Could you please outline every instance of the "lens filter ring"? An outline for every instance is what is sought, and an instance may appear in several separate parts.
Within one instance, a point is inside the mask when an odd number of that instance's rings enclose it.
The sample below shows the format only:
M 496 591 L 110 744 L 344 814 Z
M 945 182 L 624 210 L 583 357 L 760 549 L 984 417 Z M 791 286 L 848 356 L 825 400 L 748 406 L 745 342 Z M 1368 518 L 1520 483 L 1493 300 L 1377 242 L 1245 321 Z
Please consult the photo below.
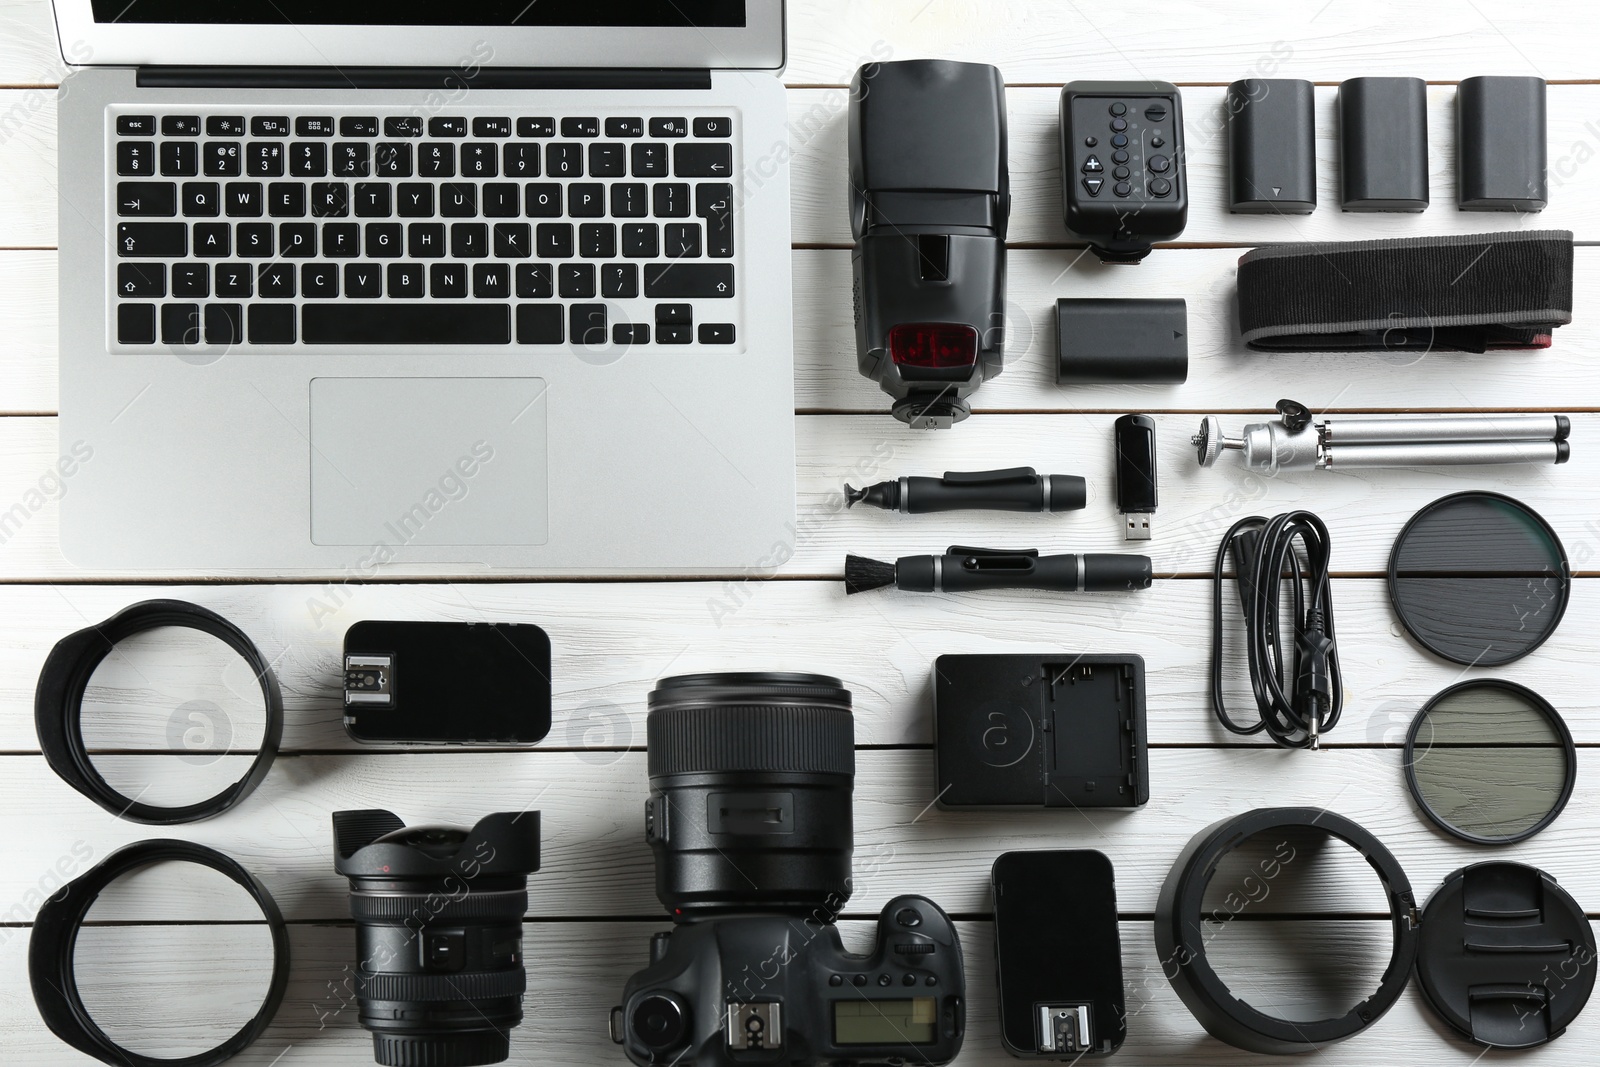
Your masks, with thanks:
M 1461 682 L 1438 693 L 1423 706 L 1407 732 L 1403 758 L 1407 787 L 1422 814 L 1443 831 L 1472 844 L 1505 845 L 1527 840 L 1551 825 L 1563 811 L 1575 788 L 1578 755 L 1571 732 L 1554 706 L 1535 691 L 1506 679 L 1480 678 Z
M 273 1020 L 287 988 L 290 964 L 290 944 L 283 916 L 265 886 L 230 857 L 202 845 L 174 839 L 152 839 L 121 848 L 49 899 L 37 913 L 29 946 L 29 977 L 35 1002 L 49 1029 L 68 1045 L 113 1067 L 215 1067 L 233 1058 L 254 1042 Z M 259 1012 L 224 1043 L 209 1051 L 176 1060 L 134 1053 L 114 1043 L 91 1017 L 79 993 L 74 956 L 78 935 L 86 916 L 105 888 L 124 875 L 160 862 L 184 862 L 213 869 L 242 887 L 262 910 L 273 944 L 272 976 Z
M 246 634 L 223 616 L 194 604 L 177 600 L 151 600 L 134 604 L 103 622 L 66 636 L 53 647 L 41 671 L 35 695 L 35 724 L 41 748 L 49 765 L 66 783 L 116 817 L 153 825 L 172 825 L 208 819 L 228 810 L 251 793 L 264 779 L 277 754 L 284 725 L 283 699 L 271 666 Z M 125 796 L 111 786 L 93 763 L 83 737 L 81 718 L 85 693 L 94 671 L 121 640 L 162 627 L 183 627 L 197 630 L 219 639 L 243 658 L 261 687 L 265 711 L 264 731 L 257 755 L 244 777 L 212 797 L 192 804 L 172 807 L 148 804 Z
M 1419 948 L 1415 898 L 1407 877 L 1395 858 L 1377 838 L 1349 819 L 1319 808 L 1274 808 L 1257 810 L 1219 821 L 1192 838 L 1172 868 L 1160 891 L 1155 915 L 1155 939 L 1162 966 L 1176 992 L 1209 1034 L 1242 1050 L 1266 1054 L 1300 1054 L 1354 1036 L 1382 1017 L 1397 1001 L 1406 987 Z M 1265 1014 L 1241 999 L 1222 981 L 1207 956 L 1205 893 L 1223 857 L 1251 838 L 1274 831 L 1323 833 L 1354 848 L 1377 873 L 1389 902 L 1395 948 L 1376 991 L 1342 1016 L 1309 1021 L 1291 1020 Z

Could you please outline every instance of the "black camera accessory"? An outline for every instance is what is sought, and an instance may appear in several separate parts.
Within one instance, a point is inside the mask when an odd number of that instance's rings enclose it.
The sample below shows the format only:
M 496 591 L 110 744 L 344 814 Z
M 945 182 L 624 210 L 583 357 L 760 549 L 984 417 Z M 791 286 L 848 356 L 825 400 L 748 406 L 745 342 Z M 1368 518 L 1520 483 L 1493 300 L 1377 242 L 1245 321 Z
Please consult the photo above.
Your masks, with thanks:
M 350 914 L 356 925 L 358 957 L 354 977 L 360 1024 L 372 1033 L 375 1061 L 385 1067 L 470 1067 L 501 1062 L 510 1056 L 509 1031 L 521 1023 L 526 982 L 521 925 L 528 906 L 526 880 L 540 866 L 540 812 L 488 814 L 469 830 L 435 826 L 407 827 L 399 817 L 381 808 L 333 812 L 335 870 L 350 881 Z
M 959 1055 L 965 1031 L 965 981 L 962 949 L 954 923 L 933 901 L 915 894 L 892 898 L 879 914 L 874 949 L 864 956 L 845 952 L 836 926 L 822 917 L 742 913 L 684 923 L 651 937 L 649 966 L 631 976 L 610 1019 L 611 1037 L 639 1067 L 725 1067 L 753 1063 L 806 1067 L 906 1063 L 942 1065 Z
M 969 416 L 969 396 L 1003 368 L 1006 277 L 1006 237 L 1010 203 L 1004 78 L 994 66 L 938 60 L 871 63 L 857 71 L 851 86 L 849 125 L 850 199 L 853 236 L 854 308 L 860 374 L 876 381 L 893 399 L 892 415 L 915 428 L 947 427 Z
M 1331 539 L 1325 524 L 1312 512 L 1294 511 L 1266 519 L 1255 515 L 1236 522 L 1223 537 L 1214 560 L 1211 672 L 1211 703 L 1218 722 L 1233 734 L 1250 735 L 1265 731 L 1279 747 L 1317 749 L 1322 735 L 1338 725 L 1344 697 L 1331 598 Z M 1242 610 L 1249 678 L 1259 717 L 1254 723 L 1240 724 L 1228 712 L 1223 694 L 1223 570 L 1231 553 Z M 1293 582 L 1293 682 L 1288 679 L 1280 627 L 1282 582 L 1287 574 Z
M 855 760 L 851 693 L 838 679 L 804 672 L 701 673 L 661 679 L 648 698 L 647 757 L 651 794 L 646 804 L 645 836 L 655 855 L 657 896 L 678 921 L 725 912 L 758 910 L 806 916 L 834 917 L 849 899 L 853 842 L 852 801 Z
M 1436 499 L 1407 521 L 1392 549 L 1388 565 L 1388 591 L 1399 622 L 1422 647 L 1444 659 L 1469 666 L 1501 666 L 1526 656 L 1545 642 L 1562 620 L 1571 594 L 1571 571 L 1562 542 L 1548 522 L 1528 505 L 1504 495 L 1486 491 L 1468 491 Z
M 1064 86 L 1060 103 L 1065 228 L 1073 235 L 1089 242 L 1103 263 L 1136 263 L 1148 255 L 1154 242 L 1176 239 L 1185 227 L 1188 202 L 1181 97 L 1178 87 L 1163 81 L 1075 81 Z
M 1149 540 L 1152 535 L 1152 517 L 1158 505 L 1156 428 L 1154 420 L 1146 415 L 1131 414 L 1119 417 L 1114 424 L 1115 480 L 1117 507 L 1124 521 L 1125 540 Z
M 1461 81 L 1457 97 L 1458 201 L 1461 210 L 1538 212 L 1547 206 L 1546 82 L 1531 76 L 1479 76 Z
M 1374 836 L 1350 820 L 1320 808 L 1272 808 L 1224 819 L 1195 835 L 1178 857 L 1158 895 L 1154 925 L 1156 946 L 1169 982 L 1203 1027 L 1216 1038 L 1246 1051 L 1270 1054 L 1305 1053 L 1355 1035 L 1380 1019 L 1399 1000 L 1414 968 L 1428 1006 L 1461 1037 L 1487 1048 L 1534 1048 L 1560 1036 L 1586 1005 L 1596 981 L 1597 944 L 1583 909 L 1545 872 L 1516 863 L 1492 862 L 1468 866 L 1449 875 L 1419 912 L 1410 882 L 1393 855 Z M 1224 857 L 1249 839 L 1264 835 L 1298 836 L 1309 832 L 1324 834 L 1354 848 L 1376 872 L 1387 895 L 1395 948 L 1376 991 L 1341 1017 L 1318 1020 L 1285 1019 L 1263 1013 L 1247 1002 L 1248 991 L 1233 992 L 1221 981 L 1206 954 L 1217 921 L 1230 921 L 1238 911 L 1230 906 L 1207 914 L 1204 905 L 1206 888 Z M 1297 853 L 1278 850 L 1264 864 L 1295 863 Z
M 1573 302 L 1573 233 L 1553 230 L 1438 236 L 1361 242 L 1294 244 L 1253 249 L 1241 258 L 1237 276 L 1239 327 L 1245 344 L 1258 351 L 1370 351 L 1477 351 L 1550 347 L 1553 329 L 1571 322 Z
M 1386 416 L 1326 416 L 1316 421 L 1307 405 L 1287 399 L 1278 402 L 1279 421 L 1247 424 L 1239 438 L 1227 437 L 1217 416 L 1206 416 L 1192 440 L 1200 466 L 1211 468 L 1226 451 L 1239 451 L 1247 468 L 1273 475 L 1285 470 L 1371 468 L 1566 462 L 1570 455 L 1570 417 L 1563 415 L 1531 414 Z
M 1577 751 L 1572 737 L 1560 714 L 1548 701 L 1527 687 L 1503 679 L 1483 678 L 1459 682 L 1436 695 L 1418 713 L 1407 734 L 1403 759 L 1407 785 L 1421 812 L 1443 831 L 1474 844 L 1501 845 L 1527 840 L 1554 822 L 1569 801 L 1577 776 Z
M 1312 808 L 1270 808 L 1220 820 L 1194 836 L 1179 855 L 1159 892 L 1153 930 L 1160 963 L 1175 991 L 1209 1034 L 1245 1051 L 1270 1054 L 1304 1053 L 1349 1038 L 1380 1019 L 1402 995 L 1417 956 L 1419 935 L 1415 921 L 1416 903 L 1409 880 L 1393 855 L 1377 838 L 1350 820 L 1327 810 Z M 1319 831 L 1356 849 L 1378 875 L 1388 900 L 1395 947 L 1377 990 L 1343 1016 L 1318 1020 L 1286 1019 L 1261 1012 L 1224 984 L 1207 957 L 1207 947 L 1214 925 L 1204 907 L 1205 891 L 1223 858 L 1246 840 L 1264 834 L 1300 835 Z M 1293 851 L 1284 859 L 1276 849 L 1268 864 L 1293 863 Z M 1230 910 L 1215 918 L 1230 920 L 1234 913 Z
M 250 1046 L 272 1022 L 287 988 L 290 968 L 290 941 L 282 914 L 266 887 L 233 859 L 206 846 L 180 840 L 152 839 L 121 847 L 46 901 L 35 916 L 28 954 L 29 977 L 36 1006 L 49 1029 L 70 1047 L 113 1067 L 217 1067 Z M 78 934 L 89 911 L 105 888 L 125 874 L 162 862 L 184 862 L 210 868 L 240 886 L 252 898 L 263 914 L 273 945 L 272 973 L 259 1011 L 229 1039 L 212 1050 L 175 1059 L 155 1057 L 129 1051 L 115 1044 L 91 1017 L 79 994 L 75 956 Z
M 35 723 L 41 749 L 49 765 L 69 785 L 115 816 L 151 825 L 171 825 L 207 819 L 228 810 L 252 792 L 265 777 L 277 753 L 283 729 L 283 704 L 278 684 L 267 660 L 243 631 L 222 616 L 197 605 L 179 600 L 151 600 L 133 604 L 105 621 L 64 637 L 53 647 L 41 671 L 35 695 Z M 94 765 L 83 738 L 81 719 L 84 694 L 93 672 L 119 642 L 137 634 L 165 627 L 182 627 L 198 630 L 217 638 L 238 653 L 256 677 L 263 696 L 265 721 L 258 754 L 244 777 L 209 799 L 176 807 L 156 806 L 123 796 L 109 784 Z
M 965 983 L 961 949 L 953 922 L 933 902 L 918 896 L 897 896 L 880 913 L 876 950 L 864 957 L 844 952 L 834 921 L 850 896 L 855 758 L 851 695 L 836 678 L 812 674 L 771 672 L 691 675 L 661 680 L 650 696 L 647 729 L 650 793 L 645 812 L 645 833 L 656 860 L 658 897 L 674 918 L 674 930 L 653 935 L 648 967 L 631 976 L 611 1017 L 610 1034 L 634 1064 L 708 1067 L 756 1062 L 803 1066 L 886 1062 L 947 1063 L 960 1051 L 964 1030 Z
M 1427 86 L 1421 78 L 1391 77 L 1359 77 L 1342 82 L 1338 91 L 1342 209 L 1354 212 L 1422 212 L 1429 206 Z
M 1231 83 L 1225 101 L 1229 137 L 1231 213 L 1298 215 L 1313 213 L 1317 205 L 1315 126 L 1314 116 L 1315 86 L 1306 80 L 1249 78 Z
M 847 508 L 860 501 L 870 506 L 908 514 L 938 513 L 961 510 L 986 510 L 1016 512 L 1064 512 L 1084 509 L 1086 502 L 1086 480 L 1079 476 L 1040 475 L 1031 466 L 980 472 L 947 472 L 940 478 L 911 476 L 856 489 L 846 483 L 844 490 Z
M 1560 1036 L 1586 1005 L 1596 981 L 1596 940 L 1583 908 L 1548 874 L 1535 868 L 1511 862 L 1485 862 L 1454 871 L 1431 896 L 1421 914 L 1416 976 L 1428 1006 L 1459 1036 L 1485 1048 L 1524 1049 L 1540 1046 Z
M 996 858 L 991 874 L 1001 1035 L 1007 1051 L 1016 1057 L 1075 1061 L 1082 1055 L 1109 1055 L 1121 1047 L 1126 1035 L 1125 996 L 1113 866 L 1104 854 L 1095 850 L 1009 851 Z
M 995 589 L 1032 589 L 1067 592 L 1084 591 L 1121 591 L 1147 589 L 1151 585 L 1153 565 L 1148 556 L 1128 554 L 1070 554 L 1043 556 L 1036 550 L 1008 550 L 951 546 L 944 555 L 905 556 L 890 564 L 854 555 L 846 556 L 845 585 L 847 594 L 866 592 L 892 585 L 906 592 L 959 592 Z
M 1182 298 L 1059 298 L 1056 307 L 1058 349 L 1057 380 L 1059 385 L 1138 384 L 1183 384 L 1188 378 L 1188 354 L 1186 301 Z
M 551 644 L 543 628 L 530 624 L 368 620 L 350 626 L 344 641 L 344 726 L 355 741 L 377 743 L 457 743 L 532 744 L 544 739 L 551 726 Z
M 933 683 L 935 752 L 939 807 L 949 809 L 986 808 L 1074 808 L 1136 807 L 1149 801 L 1144 659 L 1136 655 L 1036 655 L 946 654 L 936 658 Z

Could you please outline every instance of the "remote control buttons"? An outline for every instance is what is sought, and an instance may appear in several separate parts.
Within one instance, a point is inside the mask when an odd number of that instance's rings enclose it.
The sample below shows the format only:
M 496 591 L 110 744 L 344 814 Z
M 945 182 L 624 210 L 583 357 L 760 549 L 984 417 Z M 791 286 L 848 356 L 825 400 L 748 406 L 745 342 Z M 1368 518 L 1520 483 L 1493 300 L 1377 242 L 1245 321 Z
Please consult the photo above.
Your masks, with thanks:
M 1093 136 L 1086 136 L 1084 139 L 1084 146 L 1092 148 L 1098 145 L 1098 139 Z
M 1119 197 L 1126 197 L 1131 194 L 1132 188 L 1128 182 L 1118 182 L 1114 187 L 1115 194 Z
M 1125 148 L 1129 143 L 1129 139 L 1125 134 L 1119 133 L 1113 135 L 1110 142 L 1114 148 Z
M 1159 174 L 1164 173 L 1170 169 L 1171 161 L 1165 156 L 1160 154 L 1151 156 L 1148 162 L 1149 168 L 1154 172 Z
M 1091 197 L 1097 196 L 1104 183 L 1102 178 L 1086 178 L 1081 182 L 1085 190 Z
M 1165 197 L 1171 192 L 1171 184 L 1167 179 L 1161 178 L 1156 178 L 1151 181 L 1149 185 L 1149 189 L 1152 194 L 1157 197 Z
M 1118 180 L 1125 180 L 1129 178 L 1131 173 L 1128 167 L 1124 166 L 1119 166 L 1114 168 L 1112 173 L 1112 177 Z
M 1120 117 L 1126 113 L 1127 109 L 1126 105 L 1121 102 L 1111 104 L 1109 110 L 1111 115 Z
M 1130 158 L 1127 151 L 1119 150 L 1112 153 L 1112 160 L 1114 164 L 1124 164 L 1128 163 Z
M 1153 103 L 1145 111 L 1145 117 L 1150 121 L 1155 122 L 1159 122 L 1163 120 L 1167 117 L 1167 110 L 1164 104 L 1158 103 Z
M 1081 168 L 1083 173 L 1088 174 L 1097 173 L 1103 171 L 1103 166 L 1095 155 L 1090 155 Z
M 1124 132 L 1128 127 L 1127 121 L 1122 118 L 1113 118 L 1110 123 L 1110 127 L 1113 132 Z

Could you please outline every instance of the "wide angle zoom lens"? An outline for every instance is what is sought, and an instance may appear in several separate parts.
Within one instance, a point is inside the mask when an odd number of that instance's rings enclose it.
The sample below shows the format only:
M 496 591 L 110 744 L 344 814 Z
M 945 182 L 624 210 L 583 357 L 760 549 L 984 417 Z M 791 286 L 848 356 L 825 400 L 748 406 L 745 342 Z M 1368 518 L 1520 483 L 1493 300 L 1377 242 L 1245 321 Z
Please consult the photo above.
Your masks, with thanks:
M 784 911 L 831 921 L 850 896 L 854 741 L 851 693 L 834 677 L 798 673 L 690 674 L 661 680 L 650 695 L 647 735 L 650 796 L 646 811 L 647 837 L 655 853 L 658 898 L 678 919 L 739 910 Z
M 528 909 L 524 876 L 482 879 L 463 895 L 441 886 L 352 883 L 351 913 L 357 924 L 357 964 L 354 983 L 362 1025 L 373 1033 L 375 1060 L 386 1067 L 470 1067 L 501 1062 L 509 1057 L 509 1031 L 521 1023 L 526 979 L 521 947 L 522 919 Z
M 361 1025 L 372 1033 L 375 1062 L 386 1067 L 475 1067 L 502 1062 L 510 1056 L 510 1031 L 522 1022 L 526 978 L 522 948 L 523 919 L 528 909 L 527 876 L 539 868 L 539 813 L 496 813 L 482 818 L 470 831 L 443 827 L 406 827 L 394 813 L 372 809 L 334 813 L 335 868 L 350 880 L 350 913 L 357 929 L 357 956 L 352 978 Z

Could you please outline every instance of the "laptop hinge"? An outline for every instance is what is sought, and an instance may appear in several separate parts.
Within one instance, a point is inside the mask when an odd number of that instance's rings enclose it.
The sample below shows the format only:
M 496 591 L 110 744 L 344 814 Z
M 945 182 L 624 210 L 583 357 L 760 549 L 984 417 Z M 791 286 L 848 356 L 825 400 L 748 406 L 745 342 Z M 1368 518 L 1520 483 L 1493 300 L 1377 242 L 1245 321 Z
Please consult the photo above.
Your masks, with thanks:
M 454 68 L 326 67 L 153 66 L 138 68 L 137 84 L 142 87 L 162 88 L 391 89 L 436 89 L 459 93 L 471 89 L 711 89 L 711 72 L 707 69 L 663 68 L 532 68 L 478 67 L 468 70 Z

